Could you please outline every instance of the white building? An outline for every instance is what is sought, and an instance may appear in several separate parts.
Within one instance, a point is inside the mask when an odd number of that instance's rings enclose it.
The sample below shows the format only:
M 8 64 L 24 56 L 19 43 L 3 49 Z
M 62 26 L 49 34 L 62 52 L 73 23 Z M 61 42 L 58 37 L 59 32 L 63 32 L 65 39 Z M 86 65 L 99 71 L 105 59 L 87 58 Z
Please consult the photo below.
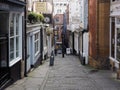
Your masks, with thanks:
M 54 13 L 53 11 L 53 16 L 57 14 L 63 14 L 67 8 L 68 2 L 70 0 L 53 0 L 53 7 Z
M 79 36 L 80 34 L 79 39 L 79 50 L 80 58 L 81 60 L 85 60 L 85 64 L 88 64 L 88 29 L 87 31 L 88 23 L 88 0 L 80 0 L 80 32 Z
M 80 28 L 79 29 L 80 21 L 80 0 L 70 0 L 69 3 L 69 24 L 67 29 L 70 30 L 71 34 L 70 38 L 69 42 L 70 41 L 69 45 L 73 52 L 74 54 L 75 52 L 78 56 L 79 52 L 79 48 L 77 47 L 79 47 L 78 40 Z
M 69 45 L 71 49 L 72 47 L 73 53 L 74 53 L 78 55 L 80 55 L 80 60 L 85 60 L 85 64 L 88 64 L 88 32 L 87 28 L 88 22 L 88 0 L 70 0 L 69 3 L 69 21 L 68 30 L 72 31 L 71 32 L 70 40 L 68 41 L 70 41 Z
M 111 0 L 110 9 L 110 53 L 109 55 L 111 66 L 112 64 L 113 70 L 114 68 L 119 69 L 120 67 L 120 63 L 119 65 L 120 61 L 120 0 Z
M 27 33 L 26 31 L 27 35 L 27 72 L 31 69 L 31 65 L 33 67 L 35 67 L 42 63 L 42 60 L 47 59 L 45 58 L 49 55 L 50 56 L 52 48 L 51 41 L 52 43 L 51 37 L 52 39 L 52 35 L 47 36 L 46 27 L 48 27 L 49 26 L 52 30 L 51 26 L 52 28 L 51 22 L 52 22 L 51 18 L 52 20 L 52 5 L 51 3 L 53 2 L 48 1 L 50 2 L 40 2 L 40 0 L 28 0 L 28 11 L 34 12 L 37 13 L 43 13 L 43 14 L 45 18 L 45 24 L 41 23 L 32 25 L 32 24 L 27 25 Z

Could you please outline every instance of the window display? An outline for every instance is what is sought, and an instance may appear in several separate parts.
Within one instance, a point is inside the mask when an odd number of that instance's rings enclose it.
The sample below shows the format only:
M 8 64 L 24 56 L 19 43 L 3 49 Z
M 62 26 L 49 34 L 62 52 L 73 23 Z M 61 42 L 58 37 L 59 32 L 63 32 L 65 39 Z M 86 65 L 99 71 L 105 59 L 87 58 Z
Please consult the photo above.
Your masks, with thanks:
M 116 55 L 117 54 L 116 58 L 118 58 L 116 59 L 120 61 L 120 28 L 117 28 L 117 49 L 116 47 L 117 51 Z

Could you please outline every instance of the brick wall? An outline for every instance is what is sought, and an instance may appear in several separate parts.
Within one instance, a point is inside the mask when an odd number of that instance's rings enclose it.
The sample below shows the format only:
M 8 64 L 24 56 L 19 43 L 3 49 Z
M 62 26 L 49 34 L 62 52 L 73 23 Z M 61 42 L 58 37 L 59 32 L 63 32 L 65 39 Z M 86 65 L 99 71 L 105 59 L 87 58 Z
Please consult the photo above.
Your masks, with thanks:
M 109 15 L 110 7 L 110 1 L 108 0 L 89 0 L 89 14 L 88 12 L 89 18 L 89 58 L 90 56 L 89 60 L 89 64 L 92 66 L 100 68 L 104 68 L 108 66 L 106 65 L 107 63 L 109 68 L 109 66 L 108 62 L 109 64 L 108 56 L 109 58 L 109 17 L 110 13 Z

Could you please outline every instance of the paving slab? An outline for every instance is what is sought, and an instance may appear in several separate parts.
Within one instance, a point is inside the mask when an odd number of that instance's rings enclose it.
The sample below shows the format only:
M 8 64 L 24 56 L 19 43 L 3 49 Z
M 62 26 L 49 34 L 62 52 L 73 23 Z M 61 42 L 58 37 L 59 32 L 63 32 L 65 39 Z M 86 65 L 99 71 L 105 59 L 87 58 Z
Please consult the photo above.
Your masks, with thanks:
M 28 77 L 22 78 L 24 79 L 19 80 L 12 85 L 5 89 L 6 90 L 120 90 L 120 80 L 118 80 L 114 77 L 117 75 L 113 72 L 109 70 L 97 70 L 93 68 L 88 66 L 88 65 L 85 66 L 81 65 L 80 61 L 78 57 L 79 56 L 69 55 L 65 55 L 65 56 L 63 59 L 61 54 L 57 54 L 59 55 L 55 56 L 54 66 L 49 66 L 49 59 L 44 62 L 44 64 L 35 69 L 28 74 Z

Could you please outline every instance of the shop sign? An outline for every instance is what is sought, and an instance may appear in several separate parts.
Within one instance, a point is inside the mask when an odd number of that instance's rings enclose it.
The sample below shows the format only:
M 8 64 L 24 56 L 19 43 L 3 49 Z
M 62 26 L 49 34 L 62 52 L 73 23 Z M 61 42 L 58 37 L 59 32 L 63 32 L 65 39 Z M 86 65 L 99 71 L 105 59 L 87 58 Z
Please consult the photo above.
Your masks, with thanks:
M 36 3 L 35 7 L 37 12 L 43 12 L 41 13 L 46 12 L 46 2 L 36 2 Z

